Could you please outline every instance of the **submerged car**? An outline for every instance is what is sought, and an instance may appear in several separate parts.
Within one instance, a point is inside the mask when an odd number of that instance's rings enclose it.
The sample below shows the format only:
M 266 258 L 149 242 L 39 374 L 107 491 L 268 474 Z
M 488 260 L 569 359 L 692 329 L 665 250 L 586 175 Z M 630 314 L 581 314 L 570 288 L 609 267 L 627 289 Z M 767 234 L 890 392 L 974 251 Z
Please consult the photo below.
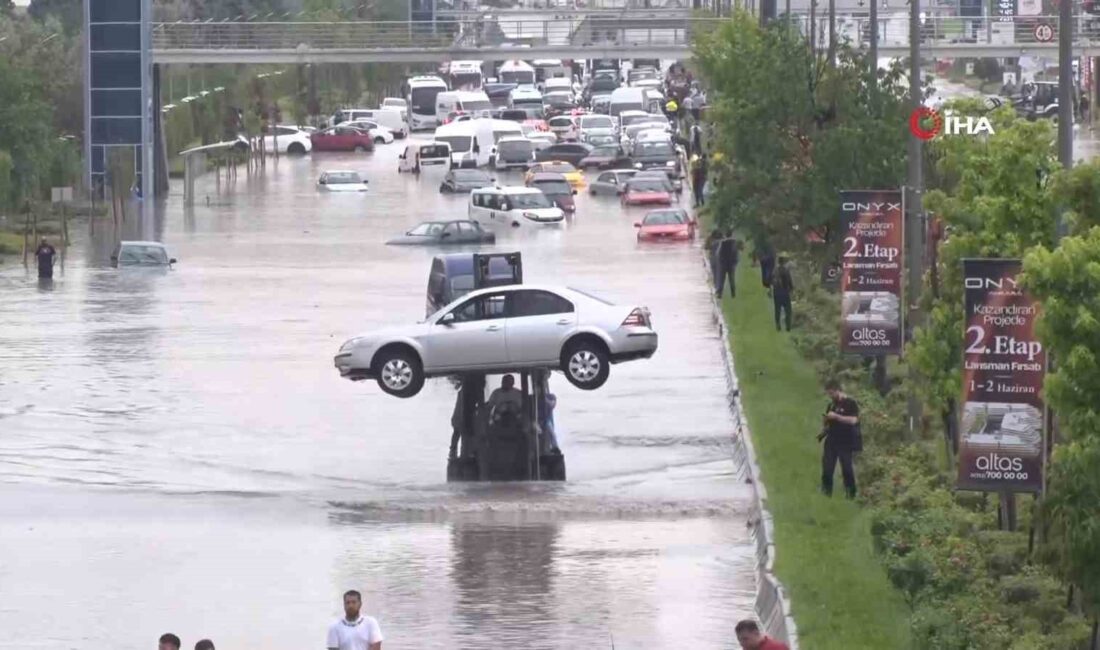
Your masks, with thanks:
M 642 221 L 634 224 L 637 231 L 637 238 L 638 242 L 667 241 L 684 241 L 693 239 L 695 235 L 696 222 L 682 209 L 662 209 L 648 212 Z
M 516 371 L 531 368 L 560 369 L 574 386 L 586 390 L 599 389 L 607 380 L 611 364 L 652 357 L 658 347 L 658 336 L 652 327 L 648 308 L 616 305 L 576 289 L 525 284 L 494 287 L 471 292 L 440 309 L 422 322 L 365 333 L 343 343 L 333 361 L 341 376 L 355 381 L 373 377 L 384 392 L 404 399 L 419 393 L 427 377 L 474 372 Z
M 348 126 L 340 125 L 310 134 L 311 143 L 314 151 L 352 151 L 360 153 L 373 151 L 375 142 L 368 131 Z
M 560 208 L 565 212 L 574 213 L 576 209 L 574 197 L 577 191 L 571 187 L 564 175 L 550 172 L 536 173 L 527 183 L 527 186 L 539 189 Z
M 672 191 L 667 179 L 639 179 L 635 178 L 628 181 L 621 196 L 621 201 L 624 206 L 653 204 L 672 205 Z
M 638 173 L 636 169 L 617 169 L 603 172 L 590 184 L 590 193 L 593 195 L 619 195 L 623 192 L 627 182 Z
M 495 179 L 484 171 L 477 169 L 452 169 L 447 172 L 440 186 L 440 193 L 467 193 L 473 190 L 491 186 L 495 183 Z
M 573 188 L 583 187 L 586 183 L 582 172 L 569 162 L 554 160 L 556 161 L 538 162 L 531 166 L 530 170 L 525 176 L 525 181 L 530 181 L 536 174 L 544 172 L 551 172 L 563 174 Z
M 178 262 L 175 258 L 169 257 L 166 247 L 161 242 L 147 241 L 121 241 L 111 256 L 112 264 L 117 267 L 129 267 L 133 266 L 148 267 L 165 267 Z
M 468 220 L 453 220 L 451 221 L 437 221 L 425 222 L 408 231 L 403 235 L 386 241 L 387 245 L 439 245 L 495 243 L 495 234 L 482 228 L 478 221 Z
M 621 166 L 630 163 L 629 159 L 624 156 L 620 147 L 614 143 L 610 143 L 606 145 L 596 146 L 585 158 L 581 159 L 578 166 L 584 169 L 595 167 L 596 168 L 605 169 L 614 166 Z
M 331 192 L 360 192 L 367 191 L 368 187 L 368 181 L 364 179 L 355 171 L 341 170 L 333 170 L 322 173 L 318 180 L 318 185 L 319 189 Z

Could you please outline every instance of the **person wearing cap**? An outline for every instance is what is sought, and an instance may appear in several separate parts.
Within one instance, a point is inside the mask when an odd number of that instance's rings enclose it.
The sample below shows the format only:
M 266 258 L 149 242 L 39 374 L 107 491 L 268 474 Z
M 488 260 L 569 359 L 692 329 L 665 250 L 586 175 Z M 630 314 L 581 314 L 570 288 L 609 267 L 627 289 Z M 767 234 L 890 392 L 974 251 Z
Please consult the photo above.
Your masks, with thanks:
M 53 268 L 57 254 L 56 250 L 47 240 L 44 236 L 35 252 L 38 266 L 38 278 L 49 279 L 53 277 Z

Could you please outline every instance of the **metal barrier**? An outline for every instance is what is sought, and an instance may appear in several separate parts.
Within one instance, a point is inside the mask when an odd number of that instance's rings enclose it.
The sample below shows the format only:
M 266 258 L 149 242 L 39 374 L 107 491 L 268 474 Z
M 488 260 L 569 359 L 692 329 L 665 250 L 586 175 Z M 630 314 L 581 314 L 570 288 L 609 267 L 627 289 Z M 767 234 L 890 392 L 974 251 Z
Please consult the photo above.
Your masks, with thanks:
M 753 529 L 755 552 L 756 595 L 754 609 L 766 634 L 785 643 L 793 650 L 799 649 L 797 627 L 791 614 L 791 604 L 780 581 L 774 574 L 776 551 L 773 519 L 767 508 L 767 493 L 756 457 L 747 418 L 742 404 L 732 351 L 729 344 L 729 333 L 719 302 L 712 297 L 713 314 L 723 343 L 723 353 L 726 368 L 730 409 L 735 419 L 734 458 L 739 468 L 750 481 L 753 493 L 750 523 Z M 709 260 L 705 260 L 708 277 L 712 277 Z

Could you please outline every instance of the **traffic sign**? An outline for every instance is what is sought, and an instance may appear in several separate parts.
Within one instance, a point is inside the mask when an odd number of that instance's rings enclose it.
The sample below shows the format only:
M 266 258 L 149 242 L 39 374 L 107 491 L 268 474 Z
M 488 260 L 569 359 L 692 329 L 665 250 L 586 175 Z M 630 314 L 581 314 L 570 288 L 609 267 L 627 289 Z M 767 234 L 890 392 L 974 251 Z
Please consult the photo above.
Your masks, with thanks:
M 1054 29 L 1050 24 L 1042 23 L 1035 27 L 1034 32 L 1035 39 L 1040 42 L 1049 42 L 1053 40 L 1054 36 Z

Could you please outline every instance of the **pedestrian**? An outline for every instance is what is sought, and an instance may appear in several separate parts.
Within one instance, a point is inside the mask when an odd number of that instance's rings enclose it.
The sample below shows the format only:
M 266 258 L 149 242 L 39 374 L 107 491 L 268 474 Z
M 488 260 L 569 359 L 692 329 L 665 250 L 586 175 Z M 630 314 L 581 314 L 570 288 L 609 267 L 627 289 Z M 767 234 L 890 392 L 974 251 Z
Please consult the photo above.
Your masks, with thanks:
M 458 446 L 459 442 L 463 437 L 465 426 L 465 395 L 463 389 L 463 384 L 460 379 L 459 387 L 456 397 L 456 401 L 451 420 L 452 428 L 452 437 L 449 452 L 449 458 L 458 458 Z
M 37 260 L 39 278 L 48 279 L 53 277 L 53 268 L 57 253 L 55 248 L 48 243 L 47 239 L 43 237 L 40 244 L 35 252 Z
M 216 650 L 214 645 L 212 641 L 208 639 L 203 639 L 196 643 L 194 650 Z
M 543 432 L 547 437 L 547 443 L 549 446 L 550 452 L 560 454 L 560 449 L 556 434 L 556 430 L 554 418 L 554 411 L 556 407 L 557 400 L 555 395 L 549 392 L 547 380 L 545 387 L 544 397 L 541 411 L 540 426 Z
M 749 619 L 745 619 L 736 624 L 735 631 L 739 644 L 743 650 L 789 650 L 788 645 L 770 638 L 763 634 L 756 621 Z
M 784 316 L 785 324 L 787 332 L 791 331 L 792 310 L 791 294 L 794 288 L 793 281 L 785 256 L 779 256 L 778 261 L 778 268 L 770 282 L 774 308 L 774 314 L 776 329 L 780 331 L 781 312 Z
M 731 298 L 736 298 L 736 286 L 735 282 L 736 272 L 736 267 L 739 261 L 739 245 L 737 240 L 733 238 L 732 232 L 727 231 L 724 236 L 718 243 L 718 269 L 716 277 L 716 296 L 721 299 L 725 282 L 728 276 Z
M 766 238 L 760 238 L 755 248 L 756 254 L 760 265 L 762 286 L 771 294 L 771 290 L 776 261 L 776 257 L 774 249 Z
M 181 646 L 181 641 L 179 637 L 171 633 L 165 633 L 160 636 L 158 643 L 158 650 L 180 650 Z
M 718 260 L 717 256 L 718 244 L 721 238 L 721 230 L 716 227 L 711 229 L 704 241 L 704 248 L 712 271 L 713 281 L 716 287 L 718 282 L 717 276 L 718 268 Z
M 702 207 L 705 203 L 704 189 L 707 175 L 706 159 L 697 155 L 693 156 L 692 173 L 692 187 L 695 203 L 695 207 Z
M 695 118 L 690 131 L 692 147 L 691 147 L 694 154 L 701 157 L 705 157 L 702 144 L 702 130 L 699 124 L 698 118 Z
M 522 408 L 522 392 L 515 388 L 515 380 L 512 375 L 506 374 L 502 378 L 500 387 L 492 392 L 486 405 L 490 422 L 495 423 L 507 414 L 517 418 Z
M 860 447 L 859 416 L 859 407 L 856 401 L 844 393 L 841 384 L 836 380 L 829 380 L 826 384 L 826 391 L 830 398 L 823 420 L 824 428 L 818 437 L 819 441 L 824 440 L 821 490 L 827 496 L 832 496 L 835 467 L 839 460 L 847 499 L 853 499 L 856 495 L 856 483 L 853 462 L 853 454 Z
M 361 594 L 354 590 L 348 590 L 343 597 L 345 616 L 331 625 L 328 631 L 326 647 L 329 650 L 381 650 L 383 637 L 377 620 L 369 616 L 362 616 L 360 613 L 362 602 Z

